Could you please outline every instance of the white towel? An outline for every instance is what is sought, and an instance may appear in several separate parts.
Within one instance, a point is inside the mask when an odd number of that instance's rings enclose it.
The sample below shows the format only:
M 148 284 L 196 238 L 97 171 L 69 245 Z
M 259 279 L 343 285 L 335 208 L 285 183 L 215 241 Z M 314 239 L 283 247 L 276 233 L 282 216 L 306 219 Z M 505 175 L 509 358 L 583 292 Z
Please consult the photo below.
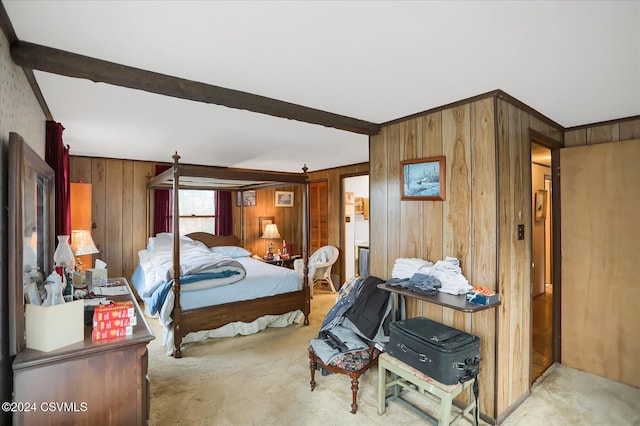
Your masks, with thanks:
M 395 260 L 394 266 L 392 272 L 392 278 L 397 278 L 402 279 L 409 278 L 419 271 L 423 268 L 430 268 L 433 264 L 433 263 L 423 259 L 413 258 L 399 258 Z

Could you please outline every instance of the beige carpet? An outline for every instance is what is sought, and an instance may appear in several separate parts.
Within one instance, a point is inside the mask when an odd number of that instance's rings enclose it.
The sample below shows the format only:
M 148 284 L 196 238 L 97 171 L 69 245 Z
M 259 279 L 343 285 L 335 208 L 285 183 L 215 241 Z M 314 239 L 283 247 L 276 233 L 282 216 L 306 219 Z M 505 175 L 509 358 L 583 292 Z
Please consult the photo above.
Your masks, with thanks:
M 149 320 L 158 338 L 149 344 L 149 374 L 151 382 L 151 405 L 150 424 L 154 426 L 176 425 L 403 425 L 426 423 L 422 418 L 396 403 L 391 403 L 382 417 L 377 414 L 377 369 L 373 369 L 362 377 L 358 401 L 359 407 L 355 415 L 350 413 L 351 394 L 349 377 L 342 375 L 316 376 L 317 388 L 311 393 L 307 345 L 315 337 L 326 312 L 333 305 L 334 295 L 318 289 L 312 302 L 311 326 L 297 324 L 284 328 L 269 328 L 255 335 L 216 339 L 190 344 L 184 349 L 182 359 L 167 357 L 160 343 L 161 330 L 156 320 Z M 560 366 L 548 374 L 523 405 L 510 416 L 504 424 L 513 425 L 640 425 L 640 390 Z M 422 404 L 423 408 L 436 412 L 437 404 Z M 581 392 L 574 389 L 573 382 L 580 383 Z

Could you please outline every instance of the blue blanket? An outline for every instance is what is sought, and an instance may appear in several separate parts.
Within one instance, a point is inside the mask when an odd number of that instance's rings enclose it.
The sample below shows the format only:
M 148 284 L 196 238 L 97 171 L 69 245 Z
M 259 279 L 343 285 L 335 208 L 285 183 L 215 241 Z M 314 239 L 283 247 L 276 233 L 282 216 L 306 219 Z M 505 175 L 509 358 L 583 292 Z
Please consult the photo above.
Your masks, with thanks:
M 170 280 L 159 286 L 145 302 L 148 303 L 148 310 L 151 315 L 155 315 L 163 305 L 166 298 L 172 288 L 174 280 Z M 238 271 L 230 271 L 226 271 L 211 273 L 201 273 L 180 277 L 180 281 L 181 291 L 184 291 L 183 287 L 188 287 L 189 284 L 204 280 L 211 279 L 226 278 L 230 276 L 240 274 Z

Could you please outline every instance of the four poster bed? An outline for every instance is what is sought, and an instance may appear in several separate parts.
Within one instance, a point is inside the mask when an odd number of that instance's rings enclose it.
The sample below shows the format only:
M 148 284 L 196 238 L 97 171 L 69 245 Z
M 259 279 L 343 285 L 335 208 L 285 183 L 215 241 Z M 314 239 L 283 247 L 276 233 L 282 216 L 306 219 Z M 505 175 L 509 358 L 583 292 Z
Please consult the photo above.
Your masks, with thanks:
M 154 303 L 166 332 L 164 342 L 173 348 L 172 356 L 181 358 L 181 345 L 185 336 L 190 333 L 216 329 L 235 322 L 250 323 L 264 317 L 281 316 L 301 311 L 304 316 L 304 324 L 309 325 L 310 301 L 310 290 L 308 280 L 308 179 L 306 165 L 301 174 L 179 164 L 178 153 L 173 156 L 173 166 L 150 180 L 146 189 L 173 189 L 173 234 L 160 234 L 151 238 L 146 249 L 140 252 L 141 264 L 144 256 L 155 257 L 155 263 L 171 264 L 166 279 L 159 280 L 149 287 L 150 270 L 139 265 L 131 280 L 146 304 Z M 243 236 L 242 225 L 240 238 L 233 236 L 218 236 L 198 231 L 180 238 L 179 229 L 179 189 L 195 189 L 241 191 L 285 186 L 304 185 L 303 198 L 303 223 L 302 254 L 305 266 L 303 277 L 288 269 L 268 264 L 250 257 L 250 253 L 242 248 Z M 200 259 L 206 259 L 206 267 L 201 266 Z M 240 221 L 243 222 L 243 206 L 240 210 Z M 158 301 L 156 296 L 163 291 L 162 300 Z M 215 253 L 209 257 L 205 250 Z M 168 240 L 173 248 L 167 248 Z M 171 251 L 172 259 L 167 258 Z M 181 265 L 181 252 L 184 258 Z M 147 286 L 145 290 L 145 271 Z

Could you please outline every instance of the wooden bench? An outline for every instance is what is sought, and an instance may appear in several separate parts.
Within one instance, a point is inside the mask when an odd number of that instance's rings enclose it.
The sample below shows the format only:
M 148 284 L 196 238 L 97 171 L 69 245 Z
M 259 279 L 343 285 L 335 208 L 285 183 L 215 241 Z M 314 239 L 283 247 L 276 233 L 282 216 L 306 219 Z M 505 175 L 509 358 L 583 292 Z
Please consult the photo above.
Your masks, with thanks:
M 452 403 L 455 397 L 471 386 L 476 379 L 453 385 L 442 384 L 414 368 L 386 353 L 382 353 L 378 358 L 378 415 L 384 414 L 387 402 L 395 400 L 411 409 L 431 423 L 439 426 L 452 424 L 471 412 L 477 405 L 475 398 L 454 417 L 452 413 Z M 439 419 L 434 417 L 405 399 L 402 395 L 408 392 L 433 400 L 428 394 L 436 396 L 440 401 Z M 387 381 L 387 371 L 391 372 L 391 380 Z M 387 396 L 387 388 L 392 388 L 391 394 Z

